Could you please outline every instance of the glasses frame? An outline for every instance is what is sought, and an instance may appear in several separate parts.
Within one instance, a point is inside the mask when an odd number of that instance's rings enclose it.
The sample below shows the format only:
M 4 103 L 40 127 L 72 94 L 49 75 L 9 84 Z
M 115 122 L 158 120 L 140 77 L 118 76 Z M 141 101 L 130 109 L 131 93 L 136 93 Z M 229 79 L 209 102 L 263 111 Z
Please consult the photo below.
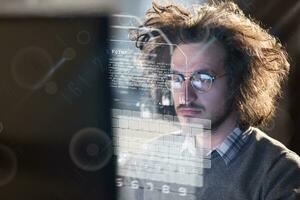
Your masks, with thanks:
M 169 75 L 169 78 L 172 78 L 171 75 L 177 75 L 181 77 L 180 85 L 181 84 L 185 81 L 188 80 L 189 80 L 192 87 L 197 91 L 201 93 L 204 93 L 210 91 L 215 80 L 216 80 L 225 76 L 226 74 L 225 72 L 221 74 L 217 75 L 213 75 L 207 72 L 206 72 L 197 71 L 193 72 L 189 75 L 186 76 L 180 73 L 175 72 L 171 72 Z M 211 77 L 211 81 L 210 85 L 207 90 L 201 90 L 195 87 L 192 81 L 193 77 L 197 74 L 204 74 L 210 77 Z M 181 88 L 179 89 L 174 89 L 176 90 L 180 90 Z M 173 88 L 168 88 L 171 89 Z

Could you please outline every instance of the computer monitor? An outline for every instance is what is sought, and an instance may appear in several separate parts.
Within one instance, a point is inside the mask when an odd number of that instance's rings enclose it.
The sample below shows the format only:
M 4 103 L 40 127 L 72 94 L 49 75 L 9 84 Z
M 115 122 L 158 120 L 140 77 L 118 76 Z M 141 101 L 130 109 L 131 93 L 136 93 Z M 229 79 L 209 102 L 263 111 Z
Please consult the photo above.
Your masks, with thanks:
M 0 81 L 0 199 L 11 200 L 29 199 L 34 200 L 49 200 L 114 199 L 115 194 L 114 187 L 114 172 L 115 168 L 112 144 L 111 117 L 111 98 L 106 67 L 109 58 L 107 41 L 109 22 L 107 15 L 98 13 L 96 8 L 91 12 L 75 12 L 71 9 L 65 8 L 66 12 L 61 9 L 55 15 L 45 8 L 39 11 L 38 9 L 27 10 L 17 9 L 11 12 L 4 11 L 0 17 L 0 52 L 1 56 Z M 80 6 L 74 10 L 80 10 Z

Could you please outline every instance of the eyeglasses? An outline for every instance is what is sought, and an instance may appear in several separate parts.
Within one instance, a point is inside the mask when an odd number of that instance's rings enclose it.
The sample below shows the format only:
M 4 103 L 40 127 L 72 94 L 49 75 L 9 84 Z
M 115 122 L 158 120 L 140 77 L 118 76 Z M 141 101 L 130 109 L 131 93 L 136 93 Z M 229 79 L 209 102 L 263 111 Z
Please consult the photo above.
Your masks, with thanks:
M 183 82 L 188 79 L 190 80 L 192 87 L 201 93 L 207 92 L 211 89 L 213 82 L 217 79 L 222 77 L 226 75 L 226 73 L 220 74 L 222 75 L 217 75 L 215 76 L 205 72 L 194 72 L 189 76 L 185 76 L 182 74 L 175 72 L 172 73 L 168 75 L 167 86 L 168 88 L 176 91 L 182 89 Z

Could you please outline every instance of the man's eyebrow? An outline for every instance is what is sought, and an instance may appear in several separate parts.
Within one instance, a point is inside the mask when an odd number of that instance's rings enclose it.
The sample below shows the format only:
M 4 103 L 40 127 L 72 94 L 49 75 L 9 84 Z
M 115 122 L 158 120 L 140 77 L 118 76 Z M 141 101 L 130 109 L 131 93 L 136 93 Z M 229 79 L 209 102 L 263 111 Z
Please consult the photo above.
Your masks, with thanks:
M 209 69 L 199 69 L 201 70 L 196 70 L 188 73 L 196 73 L 194 72 L 199 73 L 206 73 L 214 75 L 216 74 L 213 70 Z M 181 74 L 185 73 L 185 72 L 174 70 L 171 69 L 170 72 L 173 73 L 177 74 Z

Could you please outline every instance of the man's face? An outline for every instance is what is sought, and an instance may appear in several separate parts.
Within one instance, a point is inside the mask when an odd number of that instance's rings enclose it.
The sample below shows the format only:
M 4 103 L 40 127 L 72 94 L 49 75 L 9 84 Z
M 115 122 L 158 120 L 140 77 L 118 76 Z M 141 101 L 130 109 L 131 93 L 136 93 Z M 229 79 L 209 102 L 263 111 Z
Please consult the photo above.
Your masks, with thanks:
M 172 93 L 175 109 L 180 122 L 183 123 L 187 123 L 195 121 L 198 119 L 207 119 L 211 120 L 212 128 L 216 128 L 227 118 L 230 113 L 227 107 L 228 104 L 227 97 L 228 88 L 226 75 L 218 78 L 212 83 L 212 87 L 208 91 L 204 92 L 199 91 L 191 85 L 191 81 L 187 78 L 182 84 L 180 89 L 176 89 L 172 88 Z M 224 66 L 225 56 L 225 52 L 222 46 L 217 42 L 210 43 L 192 43 L 179 45 L 174 51 L 171 60 L 171 70 L 175 73 L 179 73 L 185 76 L 189 76 L 195 72 L 203 72 L 215 76 L 224 75 L 225 71 Z

